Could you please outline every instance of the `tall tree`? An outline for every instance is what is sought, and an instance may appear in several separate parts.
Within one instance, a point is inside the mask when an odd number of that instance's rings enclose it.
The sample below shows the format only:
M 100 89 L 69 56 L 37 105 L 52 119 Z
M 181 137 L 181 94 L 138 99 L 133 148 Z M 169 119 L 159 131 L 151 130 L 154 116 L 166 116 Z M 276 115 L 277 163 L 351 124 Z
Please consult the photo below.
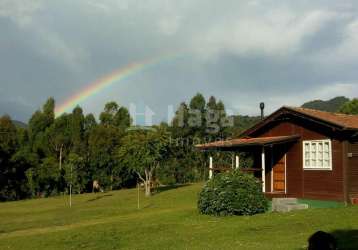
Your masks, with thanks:
M 197 93 L 191 100 L 189 106 L 189 118 L 188 123 L 195 136 L 200 137 L 204 137 L 205 135 L 206 125 L 206 121 L 205 116 L 206 110 L 205 112 L 206 103 L 205 99 L 203 95 L 199 93 Z
M 85 118 L 83 114 L 83 110 L 78 105 L 72 112 L 70 120 L 70 132 L 72 148 L 71 149 L 72 152 L 78 154 L 82 154 L 85 148 L 84 143 L 84 134 Z
M 47 144 L 51 154 L 50 156 L 58 159 L 58 166 L 61 171 L 62 165 L 65 154 L 70 151 L 70 148 L 72 144 L 71 131 L 71 120 L 72 116 L 68 114 L 63 114 L 57 118 L 53 124 L 46 130 L 46 136 Z
M 151 185 L 155 171 L 160 165 L 165 158 L 168 157 L 169 144 L 167 132 L 163 129 L 158 129 L 154 131 L 132 131 L 126 136 L 122 139 L 122 145 L 119 149 L 118 153 L 118 157 L 121 163 L 129 168 L 134 170 L 138 176 L 141 181 L 143 181 L 145 188 L 145 195 L 150 197 L 151 193 Z
M 118 164 L 117 158 L 115 157 L 115 153 L 118 147 L 121 135 L 118 128 L 112 126 L 100 125 L 91 130 L 88 141 L 88 147 L 89 155 L 92 180 L 96 180 L 112 189 L 113 185 L 114 177 L 114 171 Z
M 118 112 L 119 106 L 116 102 L 112 101 L 105 104 L 104 111 L 100 114 L 100 118 L 101 124 L 108 126 L 109 125 L 114 125 L 114 118 L 117 112 Z
M 16 129 L 15 125 L 12 122 L 9 116 L 6 115 L 0 118 L 0 184 L 1 182 L 0 191 L 0 200 L 16 199 L 16 193 L 13 186 L 15 181 L 16 181 L 15 177 L 16 173 L 11 163 L 11 159 L 12 155 L 16 152 L 18 144 L 17 140 Z
M 124 130 L 128 128 L 131 124 L 132 123 L 130 115 L 128 109 L 124 107 L 120 107 L 117 111 L 113 118 L 114 120 L 114 125 L 122 130 Z
M 55 106 L 55 102 L 53 98 L 49 98 L 43 106 L 42 110 L 39 110 L 34 113 L 30 119 L 29 124 L 29 133 L 30 143 L 33 151 L 38 153 L 40 157 L 44 156 L 47 150 L 45 136 L 45 130 L 51 126 L 54 122 L 55 116 L 54 112 Z

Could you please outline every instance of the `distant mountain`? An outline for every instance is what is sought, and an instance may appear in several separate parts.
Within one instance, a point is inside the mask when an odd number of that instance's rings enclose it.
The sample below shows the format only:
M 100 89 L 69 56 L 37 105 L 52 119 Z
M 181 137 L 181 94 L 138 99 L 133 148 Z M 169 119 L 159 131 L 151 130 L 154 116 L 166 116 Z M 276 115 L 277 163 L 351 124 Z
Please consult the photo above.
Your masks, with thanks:
M 17 127 L 22 128 L 27 128 L 28 125 L 25 123 L 20 121 L 14 120 L 12 120 L 13 124 Z
M 315 100 L 304 103 L 301 107 L 306 108 L 314 109 L 323 111 L 332 112 L 338 112 L 339 108 L 346 102 L 350 100 L 349 99 L 343 96 L 340 96 L 326 101 L 322 100 Z
M 323 111 L 332 112 L 338 112 L 341 106 L 348 101 L 349 101 L 349 99 L 343 96 L 339 96 L 337 97 L 336 97 L 326 101 L 322 100 L 315 100 L 304 103 L 301 107 L 306 108 L 314 109 Z M 247 129 L 256 124 L 260 121 L 260 116 L 249 116 L 235 115 L 234 117 L 233 115 L 234 121 L 234 126 L 232 132 L 233 136 L 237 136 L 242 132 Z

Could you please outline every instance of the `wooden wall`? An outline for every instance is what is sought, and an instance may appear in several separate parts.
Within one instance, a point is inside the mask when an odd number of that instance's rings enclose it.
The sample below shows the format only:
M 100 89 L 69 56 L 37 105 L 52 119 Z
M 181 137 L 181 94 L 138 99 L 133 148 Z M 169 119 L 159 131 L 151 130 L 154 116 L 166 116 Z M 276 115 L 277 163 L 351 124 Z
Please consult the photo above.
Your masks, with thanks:
M 339 138 L 336 138 L 333 133 L 322 128 L 317 125 L 294 119 L 285 119 L 272 124 L 270 127 L 256 132 L 252 136 L 262 137 L 269 136 L 302 135 L 299 141 L 290 145 L 287 145 L 286 166 L 287 196 L 290 196 L 299 198 L 320 199 L 335 200 L 344 201 L 343 185 L 342 143 Z M 332 171 L 328 170 L 303 170 L 302 140 L 314 140 L 317 139 L 332 139 L 332 161 L 333 167 Z M 271 173 L 270 171 L 266 173 L 266 190 L 271 191 Z M 358 192 L 358 185 L 357 183 L 356 189 Z M 358 167 L 356 173 L 358 176 Z
M 347 167 L 347 171 L 348 181 L 347 179 L 348 185 L 348 194 L 349 198 L 354 198 L 352 197 L 358 198 L 358 143 L 349 143 L 348 146 L 348 153 L 352 153 L 352 157 L 349 157 L 347 161 L 348 169 Z

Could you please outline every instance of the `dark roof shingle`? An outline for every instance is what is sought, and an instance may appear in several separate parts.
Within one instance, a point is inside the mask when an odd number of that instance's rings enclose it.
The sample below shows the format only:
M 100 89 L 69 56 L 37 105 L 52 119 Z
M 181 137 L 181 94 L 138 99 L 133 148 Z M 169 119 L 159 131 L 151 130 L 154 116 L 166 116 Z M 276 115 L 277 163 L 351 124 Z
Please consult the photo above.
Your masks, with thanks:
M 334 113 L 322 111 L 311 109 L 295 107 L 284 107 L 286 108 L 314 118 L 315 118 L 340 126 L 346 129 L 358 129 L 358 115 L 350 115 L 338 113 Z

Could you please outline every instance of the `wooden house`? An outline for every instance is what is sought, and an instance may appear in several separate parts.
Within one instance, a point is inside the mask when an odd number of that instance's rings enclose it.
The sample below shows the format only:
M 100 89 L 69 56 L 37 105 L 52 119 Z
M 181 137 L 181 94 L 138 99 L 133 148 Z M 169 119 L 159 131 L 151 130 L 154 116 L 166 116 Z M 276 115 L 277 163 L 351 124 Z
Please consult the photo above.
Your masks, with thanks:
M 252 171 L 262 181 L 262 190 L 270 197 L 289 197 L 354 202 L 358 197 L 358 115 L 349 115 L 326 112 L 303 108 L 289 107 L 282 107 L 242 134 L 240 138 L 197 145 L 198 149 L 205 150 L 244 152 L 252 153 L 254 160 L 254 167 L 245 171 Z M 210 177 L 213 173 L 213 160 L 210 156 Z M 236 167 L 240 159 L 236 156 Z

